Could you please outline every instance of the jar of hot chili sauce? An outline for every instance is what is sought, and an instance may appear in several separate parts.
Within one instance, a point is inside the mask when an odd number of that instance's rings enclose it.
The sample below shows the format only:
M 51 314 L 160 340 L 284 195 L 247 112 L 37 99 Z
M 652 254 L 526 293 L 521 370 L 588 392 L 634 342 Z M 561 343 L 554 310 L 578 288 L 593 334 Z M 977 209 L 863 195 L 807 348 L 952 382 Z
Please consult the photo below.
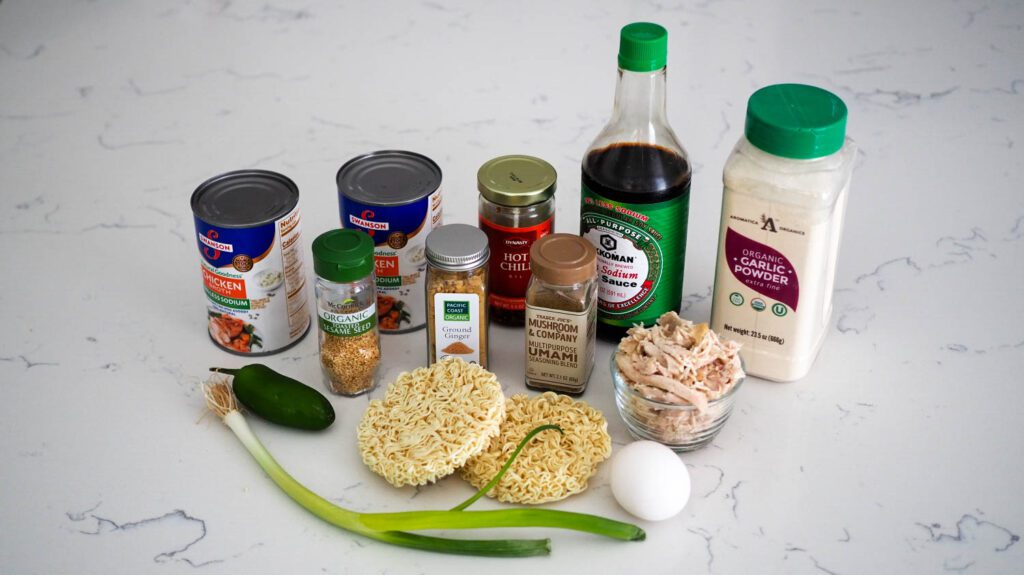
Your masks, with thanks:
M 487 234 L 491 254 L 490 265 L 490 291 L 488 303 L 491 321 L 510 326 L 523 326 L 525 319 L 525 294 L 531 276 L 530 265 L 530 249 L 537 239 L 552 232 L 554 228 L 554 197 L 557 175 L 552 165 L 538 158 L 524 155 L 509 155 L 492 159 L 481 166 L 478 172 L 479 206 L 479 227 Z

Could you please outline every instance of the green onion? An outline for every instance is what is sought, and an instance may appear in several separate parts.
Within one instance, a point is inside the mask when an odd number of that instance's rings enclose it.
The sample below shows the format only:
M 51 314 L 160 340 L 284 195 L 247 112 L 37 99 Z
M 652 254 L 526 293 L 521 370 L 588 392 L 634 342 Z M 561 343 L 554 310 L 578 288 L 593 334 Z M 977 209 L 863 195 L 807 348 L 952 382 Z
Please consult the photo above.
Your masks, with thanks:
M 229 386 L 222 381 L 209 384 L 205 387 L 207 406 L 223 420 L 270 478 L 292 499 L 319 518 L 340 528 L 389 544 L 443 553 L 499 557 L 525 557 L 550 554 L 550 541 L 546 539 L 535 540 L 513 539 L 491 540 L 470 540 L 435 537 L 408 533 L 403 530 L 462 529 L 502 527 L 553 527 L 587 532 L 630 541 L 644 540 L 644 531 L 633 525 L 592 515 L 540 509 L 513 509 L 490 511 L 463 511 L 495 485 L 527 442 L 538 433 L 558 426 L 540 426 L 525 437 L 495 478 L 469 499 L 450 511 L 424 511 L 373 514 L 359 513 L 337 506 L 311 491 L 289 475 L 271 455 L 249 427 Z
M 484 487 L 479 490 L 472 496 L 457 506 L 452 508 L 452 511 L 461 511 L 467 508 L 498 484 L 498 483 L 511 466 L 515 459 L 528 442 L 535 436 L 541 432 L 547 430 L 555 430 L 564 435 L 563 431 L 558 425 L 546 424 L 533 429 L 522 439 L 508 459 L 496 475 Z
M 641 541 L 645 539 L 645 532 L 637 526 L 593 515 L 553 510 L 516 508 L 510 509 L 483 511 L 418 511 L 391 513 L 360 513 L 360 520 L 364 525 L 377 530 L 389 529 L 406 530 L 494 528 L 499 527 L 551 527 L 586 532 L 626 541 Z

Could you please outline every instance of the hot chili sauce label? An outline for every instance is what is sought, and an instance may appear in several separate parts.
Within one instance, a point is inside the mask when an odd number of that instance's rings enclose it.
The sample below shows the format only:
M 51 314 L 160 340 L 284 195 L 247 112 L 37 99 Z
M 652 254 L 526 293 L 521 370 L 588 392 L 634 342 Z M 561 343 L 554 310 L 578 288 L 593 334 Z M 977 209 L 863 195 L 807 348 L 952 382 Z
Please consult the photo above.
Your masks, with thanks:
M 529 254 L 533 243 L 541 237 L 551 233 L 553 218 L 531 227 L 519 228 L 512 228 L 499 225 L 479 217 L 479 227 L 488 237 L 490 250 L 489 277 L 490 286 L 489 305 L 495 308 L 519 311 L 525 310 L 525 294 L 531 276 Z
M 593 244 L 597 252 L 599 308 L 598 318 L 606 324 L 628 327 L 635 323 L 652 324 L 664 312 L 680 309 L 689 193 L 667 201 L 647 204 L 636 204 L 609 200 L 592 191 L 584 183 L 582 191 L 581 235 Z

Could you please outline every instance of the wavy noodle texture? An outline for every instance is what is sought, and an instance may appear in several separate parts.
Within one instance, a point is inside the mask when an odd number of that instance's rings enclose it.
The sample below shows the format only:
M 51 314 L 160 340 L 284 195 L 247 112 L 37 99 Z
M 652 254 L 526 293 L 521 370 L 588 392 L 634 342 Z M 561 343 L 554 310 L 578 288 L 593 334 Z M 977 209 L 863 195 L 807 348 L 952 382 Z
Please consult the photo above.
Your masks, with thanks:
M 488 495 L 504 502 L 534 504 L 556 501 L 585 490 L 589 479 L 596 471 L 598 464 L 611 455 L 611 441 L 607 431 L 607 423 L 602 413 L 582 401 L 577 401 L 567 396 L 547 392 L 532 399 L 522 394 L 513 396 L 506 401 L 506 415 L 499 434 L 483 452 L 470 459 L 460 471 L 462 477 L 477 488 L 481 488 L 499 471 L 519 442 L 531 429 L 543 424 L 557 424 L 563 429 L 564 435 L 554 431 L 544 431 L 527 444 L 503 478 Z
M 461 359 L 449 357 L 430 366 L 403 373 L 389 387 L 383 399 L 371 401 L 357 429 L 359 448 L 364 463 L 394 486 L 427 484 L 452 473 L 474 455 L 481 452 L 498 433 L 505 411 L 505 398 L 495 375 L 476 364 L 470 364 Z

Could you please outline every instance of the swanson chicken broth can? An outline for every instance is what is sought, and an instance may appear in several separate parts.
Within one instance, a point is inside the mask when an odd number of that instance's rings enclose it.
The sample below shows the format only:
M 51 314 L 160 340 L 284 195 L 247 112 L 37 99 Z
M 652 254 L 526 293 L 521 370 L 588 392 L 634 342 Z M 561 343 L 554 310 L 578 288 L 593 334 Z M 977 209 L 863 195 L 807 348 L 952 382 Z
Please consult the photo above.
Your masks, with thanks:
M 343 227 L 363 230 L 371 236 L 375 245 L 375 270 L 377 293 L 377 314 L 380 330 L 389 333 L 399 333 L 418 329 L 426 325 L 425 292 L 425 241 L 428 234 L 442 224 L 441 186 L 442 174 L 437 164 L 423 155 L 405 151 L 380 151 L 356 157 L 343 165 L 337 175 L 341 221 Z
M 204 289 L 207 300 L 209 334 L 214 343 L 229 352 L 245 355 L 264 355 L 280 351 L 295 344 L 307 333 L 311 321 L 307 306 L 307 293 L 300 235 L 299 192 L 295 184 L 284 175 L 262 170 L 233 171 L 210 179 L 199 186 L 191 196 L 191 205 L 194 215 Z

